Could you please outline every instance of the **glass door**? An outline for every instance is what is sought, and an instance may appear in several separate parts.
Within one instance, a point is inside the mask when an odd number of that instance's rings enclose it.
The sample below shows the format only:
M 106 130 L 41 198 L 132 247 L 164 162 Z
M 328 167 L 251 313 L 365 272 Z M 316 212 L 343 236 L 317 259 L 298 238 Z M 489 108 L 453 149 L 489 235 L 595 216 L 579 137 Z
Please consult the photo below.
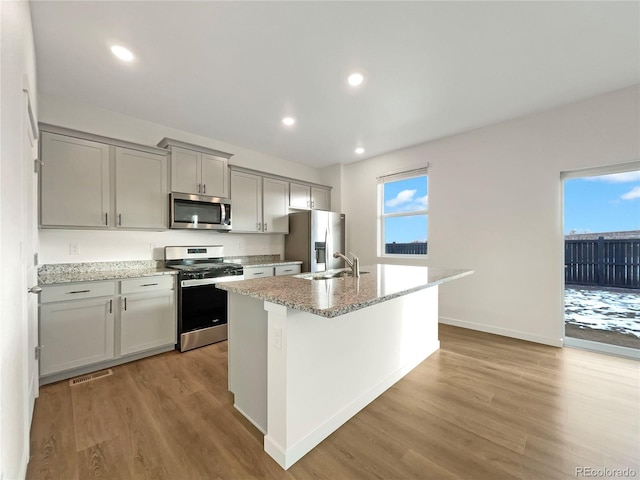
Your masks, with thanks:
M 640 161 L 629 164 L 562 174 L 564 206 L 564 318 L 565 345 L 635 358 L 640 358 Z

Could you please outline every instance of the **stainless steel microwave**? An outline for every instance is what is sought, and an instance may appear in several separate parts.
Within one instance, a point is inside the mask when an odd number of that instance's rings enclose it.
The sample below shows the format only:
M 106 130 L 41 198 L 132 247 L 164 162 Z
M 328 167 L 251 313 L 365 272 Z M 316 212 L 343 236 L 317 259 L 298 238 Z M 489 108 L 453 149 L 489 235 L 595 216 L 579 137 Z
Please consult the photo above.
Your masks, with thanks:
M 170 227 L 174 229 L 204 229 L 221 230 L 226 231 L 231 230 L 231 205 L 229 200 L 215 197 L 177 193 L 170 193 Z

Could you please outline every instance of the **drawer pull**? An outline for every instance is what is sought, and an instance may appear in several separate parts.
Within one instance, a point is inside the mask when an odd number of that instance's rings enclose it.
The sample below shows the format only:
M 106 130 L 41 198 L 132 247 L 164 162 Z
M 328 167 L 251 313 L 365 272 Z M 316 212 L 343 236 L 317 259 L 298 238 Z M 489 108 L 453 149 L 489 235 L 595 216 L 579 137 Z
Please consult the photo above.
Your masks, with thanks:
M 282 271 L 286 272 L 291 272 L 294 270 L 290 269 L 286 269 Z
M 263 272 L 254 272 L 253 275 L 255 276 L 259 275 L 263 275 L 265 273 Z
M 78 291 L 72 291 L 66 293 L 68 294 L 73 294 L 84 293 L 88 293 L 92 290 L 82 290 Z
M 150 283 L 148 284 L 142 284 L 141 287 L 153 286 L 157 286 L 159 284 L 157 283 Z

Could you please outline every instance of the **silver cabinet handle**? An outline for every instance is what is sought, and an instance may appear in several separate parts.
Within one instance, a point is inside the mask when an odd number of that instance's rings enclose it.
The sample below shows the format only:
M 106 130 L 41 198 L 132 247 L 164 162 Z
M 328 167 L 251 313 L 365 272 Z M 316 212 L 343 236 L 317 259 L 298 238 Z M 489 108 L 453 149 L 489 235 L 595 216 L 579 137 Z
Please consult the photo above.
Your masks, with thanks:
M 141 287 L 155 286 L 159 284 L 157 283 L 151 283 L 147 284 L 142 284 Z
M 201 191 L 201 184 L 198 184 L 198 192 L 200 195 Z
M 264 274 L 264 272 L 256 272 L 252 274 L 255 276 L 260 275 L 262 275 Z
M 266 233 L 267 229 L 267 223 L 264 223 L 264 230 Z
M 257 225 L 257 231 L 261 231 L 261 223 L 258 222 Z
M 123 297 L 124 307 L 125 312 L 127 309 L 127 298 L 125 297 Z
M 109 300 L 109 313 L 112 313 L 113 311 L 113 300 L 111 300 L 113 299 Z
M 42 292 L 42 288 L 36 285 L 28 289 L 27 291 L 30 293 L 38 294 Z
M 118 226 L 122 226 L 122 214 L 119 213 L 118 216 Z
M 313 201 L 311 201 L 311 208 L 314 208 L 315 204 L 315 202 Z
M 84 293 L 88 293 L 91 291 L 89 290 L 81 290 L 79 291 L 71 291 L 66 293 L 69 294 L 75 294 Z
M 203 194 L 206 194 L 206 184 L 203 184 Z
M 108 213 L 103 214 L 105 215 L 105 225 L 108 226 Z

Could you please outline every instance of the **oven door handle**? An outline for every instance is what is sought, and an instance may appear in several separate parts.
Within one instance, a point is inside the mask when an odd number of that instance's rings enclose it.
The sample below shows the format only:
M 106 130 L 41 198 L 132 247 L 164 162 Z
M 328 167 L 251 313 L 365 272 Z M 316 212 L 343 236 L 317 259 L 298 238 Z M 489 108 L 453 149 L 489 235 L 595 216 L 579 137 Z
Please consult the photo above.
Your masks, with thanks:
M 237 275 L 232 277 L 219 277 L 207 279 L 202 279 L 182 280 L 179 285 L 183 288 L 185 288 L 210 285 L 222 282 L 245 280 L 243 275 Z

